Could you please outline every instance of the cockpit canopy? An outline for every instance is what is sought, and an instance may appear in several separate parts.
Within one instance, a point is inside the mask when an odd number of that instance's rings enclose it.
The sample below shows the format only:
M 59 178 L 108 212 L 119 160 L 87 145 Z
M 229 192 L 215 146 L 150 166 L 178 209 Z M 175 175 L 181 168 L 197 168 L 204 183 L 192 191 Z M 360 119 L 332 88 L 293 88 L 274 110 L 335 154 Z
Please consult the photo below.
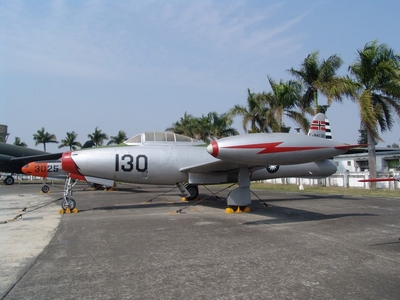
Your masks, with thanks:
M 186 144 L 190 143 L 195 144 L 204 144 L 203 142 L 190 137 L 185 136 L 180 134 L 176 134 L 172 132 L 145 132 L 134 136 L 123 142 L 128 145 L 130 145 L 152 143 L 164 144 L 165 143 L 179 143 Z

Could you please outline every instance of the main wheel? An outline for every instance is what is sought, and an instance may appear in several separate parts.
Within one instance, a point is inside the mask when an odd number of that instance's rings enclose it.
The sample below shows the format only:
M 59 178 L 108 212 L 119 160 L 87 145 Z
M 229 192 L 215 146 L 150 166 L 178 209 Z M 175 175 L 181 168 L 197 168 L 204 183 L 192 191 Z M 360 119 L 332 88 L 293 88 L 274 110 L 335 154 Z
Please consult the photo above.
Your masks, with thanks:
M 43 193 L 47 193 L 51 190 L 50 189 L 48 185 L 43 185 L 41 189 L 41 190 Z
M 76 205 L 76 203 L 74 199 L 70 198 L 67 198 L 63 200 L 61 204 L 62 209 L 64 210 L 68 209 L 67 208 L 68 205 L 70 210 L 71 210 L 75 209 Z
M 14 178 L 12 176 L 8 176 L 3 180 L 5 181 L 3 181 L 5 185 L 10 185 L 14 184 Z
M 186 188 L 190 195 L 188 198 L 188 200 L 193 200 L 197 198 L 199 194 L 198 187 L 197 185 L 192 185 L 190 184 L 186 186 Z

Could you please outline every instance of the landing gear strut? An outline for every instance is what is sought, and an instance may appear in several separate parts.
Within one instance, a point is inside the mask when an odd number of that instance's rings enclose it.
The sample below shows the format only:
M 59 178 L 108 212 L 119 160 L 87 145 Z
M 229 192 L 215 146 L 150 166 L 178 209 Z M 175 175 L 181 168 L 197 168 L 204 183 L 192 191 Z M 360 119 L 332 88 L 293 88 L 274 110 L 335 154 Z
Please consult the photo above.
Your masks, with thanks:
M 192 200 L 197 199 L 198 195 L 199 195 L 198 186 L 193 184 L 187 184 L 189 183 L 184 184 L 184 183 L 177 182 L 176 185 L 184 197 L 183 199 L 186 201 L 187 200 Z
M 63 199 L 61 205 L 62 209 L 62 213 L 75 212 L 79 212 L 76 208 L 76 202 L 73 198 L 69 197 L 72 196 L 72 191 L 73 185 L 74 187 L 77 182 L 78 181 L 74 181 L 71 177 L 68 176 L 65 182 Z
M 228 213 L 239 212 L 237 213 L 244 212 L 250 212 L 248 205 L 252 204 L 251 203 L 250 186 L 250 181 L 249 170 L 246 168 L 240 168 L 239 173 L 238 181 L 239 187 L 235 189 L 228 194 L 227 201 L 228 208 L 226 208 L 226 212 Z

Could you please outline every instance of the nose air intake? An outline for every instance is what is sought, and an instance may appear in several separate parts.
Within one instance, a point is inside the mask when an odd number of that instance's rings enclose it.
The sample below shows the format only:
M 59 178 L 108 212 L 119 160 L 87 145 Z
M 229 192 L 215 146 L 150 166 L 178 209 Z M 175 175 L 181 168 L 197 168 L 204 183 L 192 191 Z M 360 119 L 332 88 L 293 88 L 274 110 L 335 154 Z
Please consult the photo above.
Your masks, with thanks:
M 211 144 L 207 146 L 207 152 L 213 156 L 216 157 L 218 156 L 219 150 L 218 143 L 216 141 L 212 141 L 212 143 Z

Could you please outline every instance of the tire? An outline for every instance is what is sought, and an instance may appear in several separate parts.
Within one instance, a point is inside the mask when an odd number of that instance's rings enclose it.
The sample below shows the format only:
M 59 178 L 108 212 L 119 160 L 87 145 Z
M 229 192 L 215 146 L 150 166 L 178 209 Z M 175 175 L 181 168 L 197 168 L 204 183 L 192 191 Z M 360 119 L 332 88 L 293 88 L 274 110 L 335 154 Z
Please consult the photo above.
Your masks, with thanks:
M 71 211 L 76 208 L 76 203 L 74 199 L 70 198 L 66 198 L 67 202 L 68 202 L 69 208 Z M 65 210 L 67 209 L 67 204 L 65 200 L 63 200 L 61 204 L 62 209 Z
M 12 176 L 8 176 L 3 180 L 5 181 L 3 181 L 5 185 L 10 185 L 14 184 L 14 178 Z
M 189 200 L 193 200 L 197 198 L 199 194 L 198 187 L 197 185 L 190 185 L 190 184 L 186 186 L 186 188 L 190 195 L 190 196 L 186 198 Z
M 41 190 L 43 193 L 47 193 L 51 190 L 50 189 L 48 185 L 43 185 L 41 189 Z

